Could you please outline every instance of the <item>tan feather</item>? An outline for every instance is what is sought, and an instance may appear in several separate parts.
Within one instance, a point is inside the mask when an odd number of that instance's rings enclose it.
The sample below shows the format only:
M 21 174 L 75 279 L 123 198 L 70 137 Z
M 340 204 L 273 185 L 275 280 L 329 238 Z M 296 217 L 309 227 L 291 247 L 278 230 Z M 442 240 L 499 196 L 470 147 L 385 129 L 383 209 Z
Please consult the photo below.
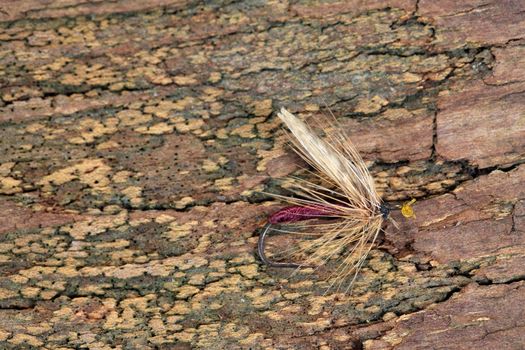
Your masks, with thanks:
M 332 125 L 325 139 L 318 136 L 309 126 L 283 107 L 278 115 L 291 132 L 290 140 L 298 154 L 318 172 L 316 175 L 335 188 L 329 188 L 305 180 L 295 179 L 292 183 L 293 190 L 303 198 L 289 197 L 278 195 L 273 196 L 296 206 L 329 208 L 330 217 L 340 220 L 336 223 L 328 224 L 319 223 L 319 219 L 315 218 L 302 222 L 285 224 L 286 229 L 281 231 L 311 236 L 312 238 L 293 250 L 293 256 L 308 256 L 300 265 L 320 266 L 336 255 L 344 254 L 338 268 L 332 273 L 330 287 L 335 287 L 339 290 L 346 281 L 348 281 L 346 291 L 349 291 L 368 255 L 382 227 L 383 216 L 380 210 L 381 200 L 375 188 L 374 181 L 360 155 L 344 133 Z M 264 248 L 264 241 L 260 247 Z

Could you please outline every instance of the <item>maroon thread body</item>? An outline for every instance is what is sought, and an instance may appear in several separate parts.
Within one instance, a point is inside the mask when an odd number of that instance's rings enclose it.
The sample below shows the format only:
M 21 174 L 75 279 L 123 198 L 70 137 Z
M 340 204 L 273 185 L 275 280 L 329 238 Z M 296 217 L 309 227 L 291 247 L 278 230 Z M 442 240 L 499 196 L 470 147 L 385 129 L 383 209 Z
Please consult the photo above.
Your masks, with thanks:
M 321 206 L 310 207 L 296 206 L 289 206 L 291 207 L 286 207 L 276 212 L 269 217 L 268 221 L 270 224 L 287 223 L 296 222 L 311 219 L 330 216 L 333 212 L 330 208 Z

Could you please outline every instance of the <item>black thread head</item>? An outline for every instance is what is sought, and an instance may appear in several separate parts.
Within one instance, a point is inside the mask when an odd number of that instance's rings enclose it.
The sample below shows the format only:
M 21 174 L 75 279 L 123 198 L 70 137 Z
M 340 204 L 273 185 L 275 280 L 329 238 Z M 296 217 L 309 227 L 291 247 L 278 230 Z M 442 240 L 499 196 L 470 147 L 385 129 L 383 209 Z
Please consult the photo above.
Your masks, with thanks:
M 381 204 L 380 208 L 379 208 L 383 218 L 384 219 L 386 220 L 388 217 L 391 211 L 391 208 L 386 205 L 387 204 L 383 204 L 385 203 Z

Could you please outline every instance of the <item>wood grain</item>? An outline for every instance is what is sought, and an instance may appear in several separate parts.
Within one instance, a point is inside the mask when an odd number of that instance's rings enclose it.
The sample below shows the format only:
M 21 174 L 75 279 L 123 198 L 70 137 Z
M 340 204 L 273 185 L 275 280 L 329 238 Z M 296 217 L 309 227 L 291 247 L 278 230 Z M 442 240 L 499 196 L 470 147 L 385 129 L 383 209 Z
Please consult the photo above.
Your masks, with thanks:
M 523 322 L 525 235 L 525 67 L 523 59 L 525 32 L 523 1 L 424 1 L 276 2 L 110 1 L 24 1 L 0 3 L 0 349 L 418 349 L 523 348 Z M 314 124 L 330 108 L 368 163 L 383 197 L 392 204 L 415 197 L 416 220 L 406 220 L 393 213 L 401 228 L 387 227 L 379 245 L 372 251 L 351 295 L 325 290 L 334 262 L 320 271 L 292 271 L 262 267 L 255 254 L 257 236 L 268 215 L 282 206 L 260 191 L 282 193 L 286 175 L 309 176 L 290 149 L 274 111 L 283 106 Z M 274 245 L 288 244 L 289 236 L 272 237 Z

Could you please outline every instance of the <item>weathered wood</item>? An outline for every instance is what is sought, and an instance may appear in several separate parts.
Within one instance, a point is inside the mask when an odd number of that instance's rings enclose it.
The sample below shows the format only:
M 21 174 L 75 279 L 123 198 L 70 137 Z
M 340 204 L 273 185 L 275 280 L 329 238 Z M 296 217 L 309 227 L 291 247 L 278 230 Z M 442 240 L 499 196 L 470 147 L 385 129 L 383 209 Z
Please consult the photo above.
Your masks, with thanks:
M 523 320 L 525 241 L 525 48 L 524 1 L 427 1 L 269 2 L 197 3 L 186 1 L 24 1 L 0 3 L 0 348 L 91 349 L 233 349 L 237 348 L 268 349 L 457 349 L 524 348 L 525 324 Z M 258 191 L 283 191 L 279 178 L 292 174 L 303 176 L 300 160 L 289 149 L 274 111 L 282 105 L 313 122 L 326 111 L 328 105 L 369 163 L 382 196 L 390 202 L 416 197 L 416 220 L 406 220 L 393 213 L 401 228 L 386 227 L 381 244 L 373 250 L 350 296 L 325 289 L 334 263 L 319 271 L 306 270 L 298 272 L 261 266 L 255 254 L 258 230 L 280 205 Z M 272 237 L 275 244 L 287 244 L 287 236 Z

